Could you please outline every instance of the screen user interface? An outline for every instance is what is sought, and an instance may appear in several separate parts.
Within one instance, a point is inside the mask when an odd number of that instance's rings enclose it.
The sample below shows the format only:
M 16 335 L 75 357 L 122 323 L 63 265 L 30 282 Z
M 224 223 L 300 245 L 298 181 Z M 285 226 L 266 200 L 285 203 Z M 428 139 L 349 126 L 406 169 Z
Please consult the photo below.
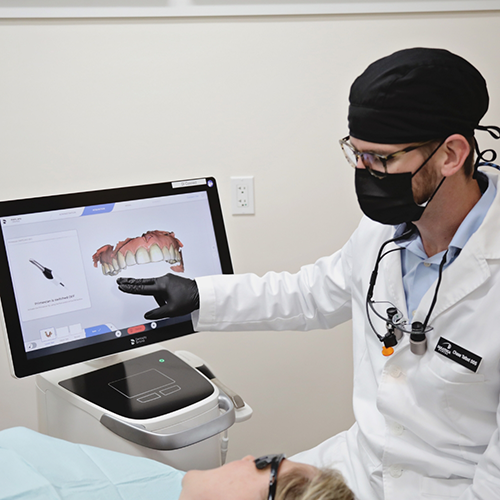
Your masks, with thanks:
M 186 321 L 186 317 L 149 321 L 144 320 L 144 313 L 158 306 L 154 298 L 122 293 L 115 282 L 118 277 L 148 278 L 171 273 L 190 278 L 223 272 L 207 193 L 207 189 L 162 196 L 15 215 L 3 216 L 1 220 L 2 232 L 24 347 L 27 359 L 58 353 L 91 344 L 129 337 L 132 344 L 141 339 L 136 334 L 159 329 L 164 326 Z

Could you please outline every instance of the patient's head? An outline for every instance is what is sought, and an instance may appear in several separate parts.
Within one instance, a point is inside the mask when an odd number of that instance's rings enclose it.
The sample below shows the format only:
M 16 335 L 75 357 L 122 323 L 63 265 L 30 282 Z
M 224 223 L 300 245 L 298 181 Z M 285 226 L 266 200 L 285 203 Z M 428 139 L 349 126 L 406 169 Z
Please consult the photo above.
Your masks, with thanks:
M 183 488 L 179 500 L 268 500 L 270 473 L 270 467 L 258 470 L 254 462 L 254 457 L 248 456 L 241 460 L 229 463 L 219 468 L 205 471 L 190 471 L 183 478 Z M 354 500 L 354 495 L 344 482 L 339 472 L 332 470 L 321 470 L 309 465 L 284 460 L 279 467 L 275 500 Z

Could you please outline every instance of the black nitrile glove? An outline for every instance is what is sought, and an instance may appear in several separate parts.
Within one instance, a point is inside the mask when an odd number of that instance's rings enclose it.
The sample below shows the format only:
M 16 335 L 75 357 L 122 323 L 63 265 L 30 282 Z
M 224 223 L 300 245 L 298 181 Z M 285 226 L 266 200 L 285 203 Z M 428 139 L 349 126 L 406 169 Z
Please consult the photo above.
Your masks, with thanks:
M 153 295 L 160 307 L 147 312 L 144 316 L 147 320 L 152 320 L 189 314 L 199 308 L 199 294 L 197 285 L 195 281 L 169 273 L 163 276 L 155 278 L 138 279 L 130 278 L 117 278 L 118 287 L 121 291 L 132 294 L 147 295 Z

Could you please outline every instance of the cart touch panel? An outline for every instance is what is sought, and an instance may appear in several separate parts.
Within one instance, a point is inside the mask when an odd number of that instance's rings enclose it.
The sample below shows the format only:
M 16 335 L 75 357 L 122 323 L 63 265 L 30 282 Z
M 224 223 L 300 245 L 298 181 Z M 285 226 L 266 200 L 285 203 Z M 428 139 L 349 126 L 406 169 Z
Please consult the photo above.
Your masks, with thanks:
M 116 277 L 142 278 L 160 276 L 170 272 L 189 278 L 233 272 L 215 179 L 207 178 L 82 193 L 0 202 L 0 295 L 15 377 L 22 377 L 193 333 L 190 315 L 154 321 L 144 320 L 144 313 L 157 307 L 154 298 L 121 293 L 116 284 Z

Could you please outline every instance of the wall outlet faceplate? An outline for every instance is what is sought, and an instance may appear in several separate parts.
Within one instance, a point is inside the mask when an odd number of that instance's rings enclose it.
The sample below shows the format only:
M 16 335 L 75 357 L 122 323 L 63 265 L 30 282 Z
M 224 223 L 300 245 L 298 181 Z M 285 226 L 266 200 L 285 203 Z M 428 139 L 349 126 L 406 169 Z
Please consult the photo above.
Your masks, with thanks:
M 232 210 L 232 214 L 236 215 L 241 214 L 255 214 L 254 205 L 254 180 L 253 176 L 243 176 L 241 177 L 231 177 Z

